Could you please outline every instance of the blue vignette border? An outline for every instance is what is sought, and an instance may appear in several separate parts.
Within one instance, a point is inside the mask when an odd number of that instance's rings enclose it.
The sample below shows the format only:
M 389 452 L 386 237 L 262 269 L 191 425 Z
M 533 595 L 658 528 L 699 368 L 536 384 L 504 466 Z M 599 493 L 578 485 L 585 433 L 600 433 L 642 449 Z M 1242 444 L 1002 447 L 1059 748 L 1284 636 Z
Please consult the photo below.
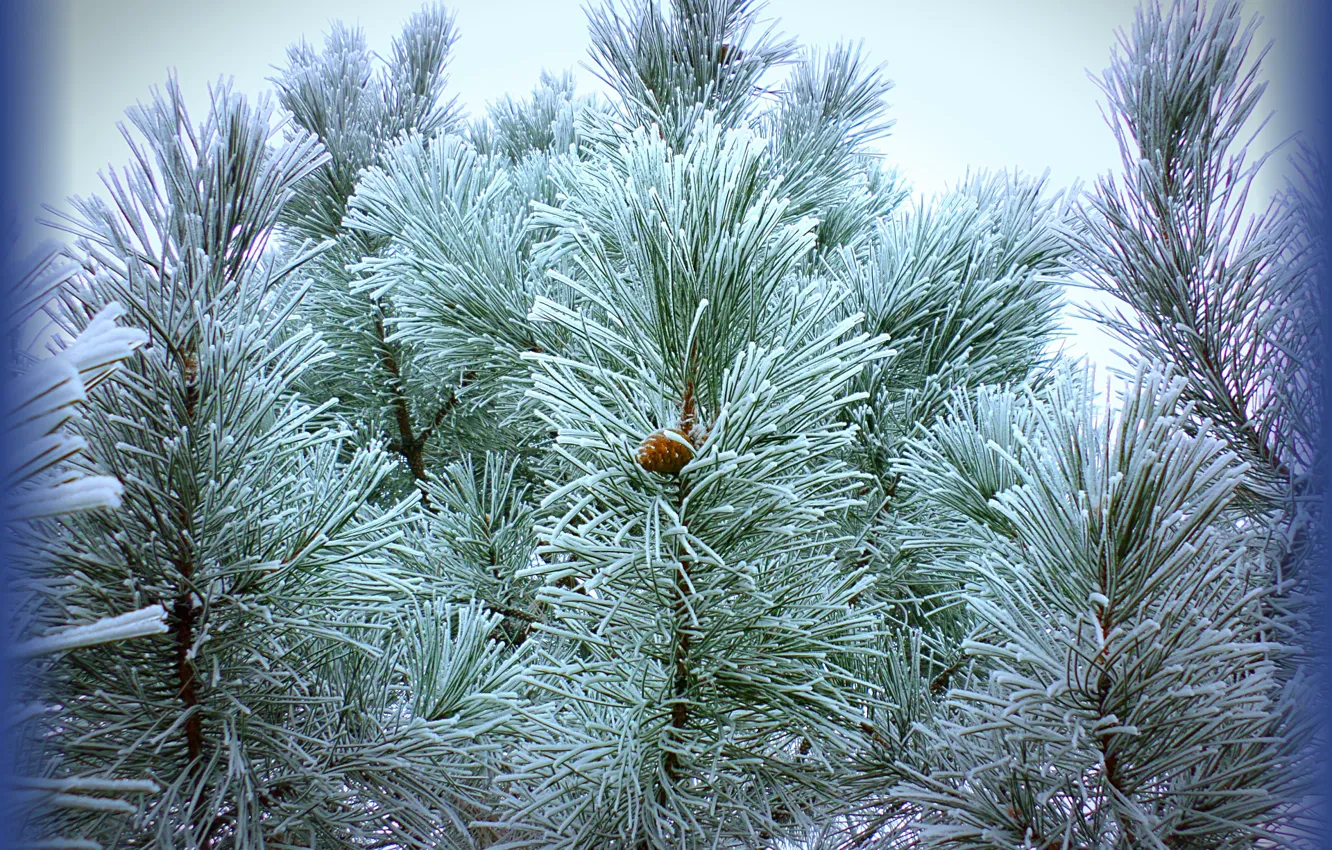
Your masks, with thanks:
M 0 247 L 7 251 L 15 226 L 36 227 L 32 222 L 20 222 L 17 215 L 37 209 L 37 201 L 55 202 L 61 199 L 36 197 L 36 188 L 44 163 L 31 127 L 37 126 L 51 88 L 36 76 L 49 66 L 41 52 L 53 47 L 62 9 L 38 0 L 0 0 L 0 141 Z M 1327 0 L 1290 0 L 1292 13 L 1307 21 L 1298 31 L 1308 42 L 1303 55 L 1314 57 L 1305 79 L 1303 126 L 1309 128 L 1306 140 L 1320 150 L 1326 162 L 1332 163 L 1332 43 L 1332 3 Z M 1317 606 L 1322 618 L 1319 645 L 1323 675 L 1320 680 L 1324 705 L 1332 703 L 1332 595 Z M 0 500 L 0 614 L 8 624 L 11 602 L 2 595 L 15 555 L 9 531 L 8 496 Z M 11 781 L 17 753 L 13 737 L 0 721 L 0 807 L 8 809 L 13 792 Z M 1320 784 L 1323 801 L 1332 800 L 1332 715 L 1322 717 Z M 0 656 L 0 718 L 11 716 L 16 694 L 13 668 L 6 650 Z M 1325 364 L 1332 364 L 1332 273 L 1316 283 L 1321 286 Z M 1332 468 L 1319 469 L 1325 540 L 1332 540 Z M 0 309 L 10 310 L 16 283 L 17 264 L 4 262 L 0 286 Z M 1331 380 L 1324 385 L 1324 458 L 1332 458 L 1332 401 Z M 10 364 L 0 368 L 0 400 L 6 412 L 12 409 L 13 392 Z M 1332 586 L 1332 547 L 1323 546 L 1321 587 L 1327 592 Z M 0 850 L 16 846 L 12 819 L 0 817 Z M 1332 829 L 1325 812 L 1319 847 L 1332 850 Z M 4 469 L 12 469 L 12 448 L 5 434 L 0 440 Z M 1323 216 L 1325 245 L 1332 245 L 1332 214 Z M 1332 197 L 1323 197 L 1324 210 L 1332 212 Z M 1017 13 L 1022 0 L 1007 0 Z M 323 21 L 316 15 L 311 24 L 316 29 Z

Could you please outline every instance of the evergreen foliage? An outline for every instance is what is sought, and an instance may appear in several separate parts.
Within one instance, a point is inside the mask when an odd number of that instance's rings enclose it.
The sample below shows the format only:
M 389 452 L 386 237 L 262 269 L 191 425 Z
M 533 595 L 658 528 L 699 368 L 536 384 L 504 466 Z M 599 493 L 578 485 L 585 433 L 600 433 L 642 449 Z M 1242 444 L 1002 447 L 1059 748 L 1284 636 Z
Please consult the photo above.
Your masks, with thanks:
M 529 199 L 509 166 L 498 156 L 482 156 L 461 136 L 438 136 L 429 146 L 421 136 L 408 137 L 386 154 L 383 166 L 368 171 L 354 198 L 347 224 L 349 231 L 386 241 L 389 249 L 382 258 L 369 258 L 356 267 L 363 276 L 360 287 L 395 306 L 392 340 L 423 375 L 454 377 L 456 383 L 448 389 L 451 409 L 473 421 L 483 418 L 485 435 L 474 430 L 466 441 L 472 449 L 521 447 L 532 435 L 532 422 L 518 420 L 526 375 L 520 357 L 523 352 L 542 350 L 553 343 L 526 319 L 532 300 L 549 289 L 543 277 L 532 267 L 527 229 Z
M 129 645 L 95 646 L 58 659 L 43 682 L 50 697 L 67 707 L 49 726 L 56 732 L 50 779 L 92 773 L 112 785 L 123 777 L 151 777 L 161 788 L 130 824 L 111 806 L 85 806 L 58 813 L 60 826 L 112 846 L 258 846 L 286 835 L 342 835 L 356 820 L 341 803 L 345 781 L 329 758 L 346 736 L 336 679 L 316 674 L 329 659 L 358 649 L 353 624 L 376 616 L 375 552 L 394 540 L 402 509 L 366 512 L 363 503 L 388 470 L 382 454 L 370 448 L 338 462 L 339 431 L 317 425 L 319 410 L 293 397 L 292 386 L 303 365 L 321 356 L 322 345 L 309 334 L 277 335 L 300 294 L 288 281 L 308 253 L 283 266 L 270 262 L 261 249 L 292 186 L 324 158 L 310 139 L 270 149 L 270 114 L 218 87 L 207 120 L 193 127 L 174 84 L 129 116 L 142 139 L 134 165 L 106 181 L 114 206 L 98 199 L 76 202 L 77 249 L 84 265 L 76 295 L 92 312 L 115 300 L 128 306 L 128 320 L 148 329 L 148 341 L 104 390 L 80 429 L 106 471 L 124 487 L 119 512 L 81 514 L 43 527 L 54 580 L 42 583 L 44 617 L 66 624 L 150 605 L 167 610 L 169 633 Z M 64 316 L 75 329 L 82 320 L 78 309 Z
M 539 846 L 581 846 L 597 835 L 627 846 L 672 846 L 785 831 L 791 821 L 816 816 L 859 732 L 843 657 L 862 652 L 877 631 L 869 612 L 850 612 L 847 602 L 867 584 L 863 575 L 840 573 L 832 559 L 833 519 L 850 505 L 858 475 L 838 458 L 854 432 L 835 417 L 858 398 L 845 387 L 864 364 L 884 355 L 882 340 L 853 332 L 859 317 L 836 321 L 839 293 L 798 283 L 799 260 L 812 248 L 811 220 L 787 221 L 783 203 L 765 189 L 759 138 L 743 130 L 724 131 L 704 119 L 679 154 L 640 131 L 611 163 L 595 158 L 562 209 L 542 211 L 558 232 L 548 250 L 568 255 L 579 276 L 566 278 L 584 308 L 578 311 L 539 298 L 532 318 L 564 328 L 571 342 L 563 353 L 529 355 L 537 369 L 532 394 L 558 435 L 556 449 L 576 474 L 544 500 L 550 519 L 537 527 L 540 563 L 525 572 L 547 578 L 542 595 L 554 614 L 537 632 L 552 635 L 547 687 L 601 722 L 585 730 L 573 726 L 515 772 L 519 780 L 597 801 L 571 810 L 529 790 L 519 812 L 544 827 Z M 635 457 L 640 439 L 662 428 L 678 428 L 693 457 L 676 476 L 650 472 Z M 598 725 L 624 730 L 632 717 L 632 737 L 607 750 Z
M 1114 416 L 1099 417 L 1084 382 L 1063 375 L 1050 388 L 955 399 L 895 467 L 918 488 L 922 517 L 954 516 L 947 537 L 961 552 L 950 565 L 973 623 L 953 687 L 915 727 L 916 739 L 884 759 L 883 775 L 902 781 L 887 797 L 906 804 L 868 817 L 865 834 L 922 847 L 1197 847 L 1302 846 L 1313 833 L 1306 814 L 1312 715 L 1301 604 L 1310 597 L 1307 564 L 1318 543 L 1311 531 L 1317 327 L 1308 295 L 1322 250 L 1297 191 L 1246 224 L 1243 205 L 1255 173 L 1236 143 L 1261 94 L 1238 2 L 1221 3 L 1209 13 L 1195 2 L 1143 9 L 1104 80 L 1126 169 L 1122 184 L 1105 177 L 1063 230 L 1069 267 L 1083 272 L 1133 310 L 1099 317 L 1139 352 L 1139 364 Z
M 293 242 L 330 240 L 334 243 L 303 270 L 313 292 L 307 303 L 320 305 L 299 314 L 327 341 L 334 356 L 302 378 L 311 399 L 336 399 L 342 416 L 373 439 L 378 439 L 401 457 L 413 482 L 425 481 L 425 454 L 435 430 L 449 417 L 453 396 L 430 380 L 391 338 L 393 306 L 356 288 L 350 265 L 383 249 L 385 242 L 343 228 L 347 206 L 363 170 L 377 163 L 394 140 L 409 132 L 432 133 L 453 129 L 462 117 L 453 100 L 445 100 L 446 69 L 456 37 L 452 15 L 435 5 L 413 16 L 395 42 L 388 62 L 377 69 L 362 32 L 335 24 L 321 53 L 304 41 L 288 50 L 288 65 L 274 80 L 281 106 L 289 113 L 297 133 L 313 135 L 323 146 L 326 159 L 295 185 L 280 218 L 283 233 Z
M 78 847 L 621 848 L 1221 848 L 1310 845 L 1311 729 L 1306 611 L 1313 585 L 1318 364 L 1314 277 L 1325 269 L 1317 160 L 1258 217 L 1243 213 L 1256 170 L 1239 141 L 1259 103 L 1258 66 L 1237 0 L 1144 8 L 1103 81 L 1126 172 L 1083 191 L 1010 172 L 968 174 L 947 192 L 914 201 L 878 155 L 891 84 L 857 45 L 808 50 L 777 32 L 750 0 L 640 0 L 590 10 L 591 55 L 606 96 L 576 94 L 572 75 L 544 74 L 527 99 L 504 98 L 468 122 L 446 88 L 454 18 L 438 5 L 414 15 L 381 61 L 358 31 L 335 24 L 321 50 L 299 43 L 273 81 L 286 121 L 219 86 L 203 123 L 191 125 L 176 84 L 130 111 L 132 164 L 60 223 L 78 236 L 65 272 L 39 274 L 23 322 L 44 306 L 62 334 L 45 360 L 14 351 L 33 392 L 8 421 L 31 449 L 5 482 L 27 498 L 25 605 L 14 625 L 52 711 L 28 718 L 34 840 L 61 833 Z M 1063 286 L 1080 273 L 1125 303 L 1100 319 L 1137 352 L 1122 395 L 1108 406 L 1057 346 Z
M 1244 530 L 1224 522 L 1245 470 L 1211 429 L 1190 427 L 1191 406 L 1179 404 L 1187 382 L 1140 371 L 1113 421 L 1097 422 L 1084 389 L 1065 377 L 1041 394 L 979 399 L 971 410 L 956 413 L 990 423 L 1008 415 L 1018 456 L 989 447 L 1005 476 L 981 486 L 996 494 L 984 502 L 956 439 L 976 426 L 950 414 L 921 437 L 909 465 L 917 480 L 934 489 L 941 507 L 965 514 L 972 547 L 967 602 L 978 624 L 965 648 L 975 667 L 952 691 L 920 742 L 928 767 L 901 765 L 906 782 L 894 792 L 922 807 L 913 843 L 927 847 L 1245 847 L 1291 835 L 1285 801 L 1295 800 L 1308 773 L 1308 718 L 1299 716 L 1299 682 L 1282 687 L 1275 662 L 1287 649 L 1267 638 L 1261 599 L 1272 591 L 1263 551 L 1263 530 Z
M 1115 115 L 1112 124 L 1125 163 L 1124 179 L 1102 178 L 1084 216 L 1085 230 L 1079 237 L 1081 268 L 1133 311 L 1131 316 L 1110 312 L 1100 319 L 1145 358 L 1171 365 L 1188 379 L 1187 395 L 1252 466 L 1249 486 L 1266 504 L 1281 503 L 1285 492 L 1308 488 L 1317 440 L 1315 364 L 1320 320 L 1303 293 L 1311 292 L 1317 257 L 1297 207 L 1275 201 L 1254 218 L 1244 208 L 1264 155 L 1250 162 L 1243 139 L 1265 85 L 1258 82 L 1259 64 L 1249 58 L 1255 22 L 1244 25 L 1242 6 L 1234 1 L 1218 3 L 1208 15 L 1198 4 L 1180 3 L 1169 12 L 1145 9 L 1101 83 Z
M 1306 601 L 1312 599 L 1312 569 L 1322 548 L 1313 529 L 1320 520 L 1313 478 L 1320 464 L 1322 317 L 1318 281 L 1327 268 L 1316 209 L 1322 165 L 1307 146 L 1295 157 L 1299 180 L 1254 216 L 1245 209 L 1258 171 L 1271 154 L 1250 158 L 1245 138 L 1264 89 L 1251 47 L 1255 22 L 1245 25 L 1239 2 L 1219 2 L 1209 13 L 1196 3 L 1181 3 L 1168 11 L 1145 9 L 1101 82 L 1115 114 L 1112 123 L 1125 165 L 1123 180 L 1101 179 L 1081 217 L 1082 228 L 1073 236 L 1079 269 L 1129 309 L 1102 311 L 1099 319 L 1146 360 L 1169 365 L 1186 380 L 1186 398 L 1195 405 L 1197 416 L 1217 427 L 1248 466 L 1238 506 L 1269 532 L 1274 581 L 1282 591 L 1266 603 L 1277 615 L 1272 624 L 1296 644 L 1309 645 Z

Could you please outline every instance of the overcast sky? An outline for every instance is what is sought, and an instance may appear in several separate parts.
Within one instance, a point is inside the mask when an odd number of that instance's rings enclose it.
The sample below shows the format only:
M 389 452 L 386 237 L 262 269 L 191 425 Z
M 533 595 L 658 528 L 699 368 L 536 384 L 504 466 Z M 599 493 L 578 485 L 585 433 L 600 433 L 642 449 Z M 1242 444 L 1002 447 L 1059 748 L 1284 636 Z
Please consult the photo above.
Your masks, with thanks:
M 1100 72 L 1108 62 L 1117 30 L 1131 25 L 1136 2 L 1123 0 L 772 0 L 765 10 L 782 31 L 813 47 L 857 39 L 897 84 L 889 97 L 897 124 L 881 149 L 920 193 L 932 193 L 959 179 L 969 168 L 1014 168 L 1037 174 L 1049 167 L 1052 183 L 1060 187 L 1117 168 L 1117 151 L 1099 110 L 1101 98 L 1087 71 Z M 51 43 L 44 80 L 48 90 L 39 192 L 48 201 L 99 191 L 98 170 L 125 162 L 127 150 L 116 126 L 126 108 L 165 80 L 168 68 L 175 68 L 193 112 L 204 113 L 207 84 L 228 75 L 245 94 L 264 92 L 288 45 L 303 38 L 320 45 L 332 19 L 361 25 L 372 48 L 382 53 L 420 0 L 229 0 L 225 3 L 160 0 L 52 0 Z M 452 0 L 461 37 L 450 69 L 451 89 L 474 115 L 500 95 L 528 93 L 542 70 L 573 69 L 582 88 L 601 87 L 587 69 L 587 18 L 578 0 Z M 1301 71 L 1310 46 L 1301 42 L 1301 25 L 1312 0 L 1251 0 L 1247 8 L 1265 17 L 1258 42 L 1276 42 L 1264 65 L 1270 85 L 1264 106 L 1275 113 L 1258 143 L 1269 148 L 1302 128 Z M 1088 336 L 1076 345 L 1101 363 L 1109 362 L 1105 339 Z M 1273 170 L 1262 195 L 1280 184 L 1281 174 Z M 1086 336 L 1089 328 L 1076 322 L 1071 329 Z

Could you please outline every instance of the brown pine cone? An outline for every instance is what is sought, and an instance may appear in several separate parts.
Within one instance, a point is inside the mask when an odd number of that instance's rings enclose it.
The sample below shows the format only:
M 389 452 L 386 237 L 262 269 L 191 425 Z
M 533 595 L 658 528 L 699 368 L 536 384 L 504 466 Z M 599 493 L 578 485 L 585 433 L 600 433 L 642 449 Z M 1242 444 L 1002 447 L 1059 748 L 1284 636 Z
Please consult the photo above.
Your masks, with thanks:
M 687 441 L 687 437 L 678 429 L 670 429 L 670 436 L 665 428 L 650 435 L 642 441 L 636 453 L 636 459 L 640 466 L 648 471 L 666 475 L 678 474 L 694 455 L 694 451 Z

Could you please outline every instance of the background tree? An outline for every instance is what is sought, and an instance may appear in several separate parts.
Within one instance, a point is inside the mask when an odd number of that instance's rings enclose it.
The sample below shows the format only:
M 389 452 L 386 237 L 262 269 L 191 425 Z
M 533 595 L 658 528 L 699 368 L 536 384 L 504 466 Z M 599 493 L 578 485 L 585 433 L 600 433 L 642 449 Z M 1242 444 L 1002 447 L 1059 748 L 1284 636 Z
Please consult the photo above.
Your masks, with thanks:
M 881 579 L 877 594 L 890 605 L 890 618 L 907 630 L 923 630 L 924 673 L 945 690 L 969 623 L 957 616 L 955 592 L 965 580 L 957 562 L 950 513 L 941 513 L 931 499 L 917 497 L 928 486 L 898 466 L 905 444 L 923 427 L 929 427 L 956 398 L 1024 382 L 1044 380 L 1053 364 L 1066 250 L 1060 231 L 1069 218 L 1069 203 L 1064 193 L 1047 193 L 1044 180 L 981 172 L 955 188 L 880 221 L 865 250 L 840 249 L 831 266 L 850 289 L 847 309 L 864 312 L 873 331 L 888 335 L 897 356 L 874 365 L 857 380 L 857 389 L 869 397 L 847 417 L 858 425 L 855 464 L 873 477 L 864 496 L 866 506 L 853 515 L 847 529 L 856 539 L 842 554 L 850 563 L 869 566 Z M 1005 479 L 1001 470 L 974 470 L 985 477 L 973 480 L 982 501 L 998 491 Z
M 281 106 L 291 115 L 294 127 L 317 138 L 328 154 L 323 162 L 294 187 L 292 200 L 282 208 L 282 231 L 292 242 L 330 240 L 334 244 L 305 267 L 313 293 L 300 317 L 314 326 L 327 341 L 335 357 L 309 371 L 305 380 L 311 398 L 337 398 L 339 413 L 372 440 L 381 440 L 403 459 L 412 483 L 426 480 L 426 446 L 454 409 L 451 390 L 423 373 L 393 337 L 393 305 L 354 286 L 358 277 L 349 267 L 383 249 L 384 242 L 344 228 L 347 205 L 363 170 L 377 163 L 394 140 L 411 131 L 429 134 L 451 130 L 462 117 L 453 100 L 445 98 L 446 70 L 456 36 L 452 15 L 436 4 L 413 16 L 393 43 L 389 60 L 378 68 L 361 31 L 334 24 L 321 53 L 305 42 L 288 49 L 288 65 L 273 79 Z

